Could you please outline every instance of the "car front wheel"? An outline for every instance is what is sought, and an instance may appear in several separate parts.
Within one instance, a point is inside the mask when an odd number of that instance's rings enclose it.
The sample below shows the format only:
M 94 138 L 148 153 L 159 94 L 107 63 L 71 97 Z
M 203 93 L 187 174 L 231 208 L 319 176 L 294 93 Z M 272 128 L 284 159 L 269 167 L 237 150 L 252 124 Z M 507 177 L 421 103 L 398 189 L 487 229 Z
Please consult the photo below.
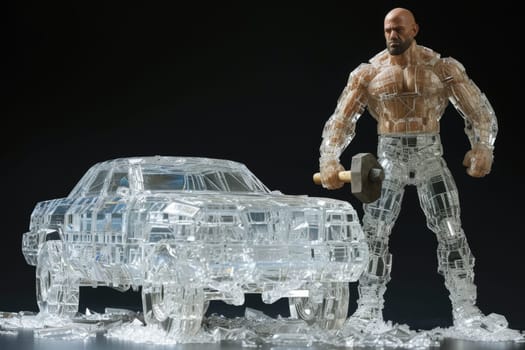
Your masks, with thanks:
M 196 288 L 174 287 L 166 284 L 144 287 L 142 294 L 143 308 L 145 320 L 147 324 L 157 324 L 166 331 L 168 335 L 178 337 L 195 335 L 200 329 L 208 304 L 205 300 L 202 288 Z
M 36 286 L 37 302 L 40 312 L 47 313 L 63 317 L 73 317 L 78 310 L 79 304 L 79 285 L 78 280 L 70 270 L 62 257 L 64 256 L 63 242 L 59 240 L 51 240 L 44 243 L 39 253 L 37 262 L 36 275 Z
M 289 299 L 290 311 L 291 316 L 295 318 L 299 318 L 303 320 L 309 325 L 315 325 L 323 329 L 338 329 L 342 327 L 347 317 L 349 302 L 349 287 L 348 283 L 334 283 L 322 283 L 323 294 L 322 298 L 317 298 L 309 297 L 303 298 L 295 297 Z M 310 294 L 315 293 L 314 289 L 320 288 L 309 284 Z

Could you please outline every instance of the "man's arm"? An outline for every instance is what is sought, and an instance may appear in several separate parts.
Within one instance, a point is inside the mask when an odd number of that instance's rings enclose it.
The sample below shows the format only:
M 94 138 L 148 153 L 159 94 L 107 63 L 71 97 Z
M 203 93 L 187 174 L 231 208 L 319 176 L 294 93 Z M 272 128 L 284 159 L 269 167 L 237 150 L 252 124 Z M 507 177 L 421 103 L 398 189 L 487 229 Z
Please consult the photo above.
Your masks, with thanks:
M 498 130 L 497 120 L 494 111 L 486 97 L 475 84 L 467 75 L 463 66 L 458 62 L 451 58 L 445 58 L 443 62 L 444 81 L 447 85 L 449 90 L 449 98 L 453 105 L 465 120 L 465 132 L 469 139 L 471 145 L 471 149 L 465 156 L 463 163 L 467 168 L 467 172 L 470 176 L 477 177 L 482 177 L 490 172 L 493 160 L 493 155 L 494 145 Z
M 320 148 L 320 166 L 321 180 L 324 187 L 328 189 L 334 189 L 342 187 L 344 183 L 338 179 L 338 173 L 344 169 L 339 160 L 341 154 L 351 141 L 355 134 L 355 129 L 357 121 L 365 109 L 367 102 L 367 94 L 366 87 L 369 80 L 368 76 L 371 69 L 370 64 L 362 64 L 353 71 L 350 75 L 347 84 L 338 100 L 336 108 L 334 112 L 325 124 L 322 134 L 322 142 Z

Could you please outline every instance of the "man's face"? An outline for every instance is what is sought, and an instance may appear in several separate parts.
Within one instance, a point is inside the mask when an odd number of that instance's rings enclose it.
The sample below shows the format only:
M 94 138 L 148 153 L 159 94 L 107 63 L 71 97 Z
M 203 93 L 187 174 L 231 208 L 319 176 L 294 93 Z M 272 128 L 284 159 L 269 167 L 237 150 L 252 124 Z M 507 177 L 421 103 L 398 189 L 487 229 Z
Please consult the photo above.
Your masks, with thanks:
M 414 29 L 411 23 L 403 17 L 399 16 L 390 18 L 386 18 L 384 22 L 384 33 L 388 52 L 392 55 L 399 55 L 406 51 L 412 43 L 415 33 Z

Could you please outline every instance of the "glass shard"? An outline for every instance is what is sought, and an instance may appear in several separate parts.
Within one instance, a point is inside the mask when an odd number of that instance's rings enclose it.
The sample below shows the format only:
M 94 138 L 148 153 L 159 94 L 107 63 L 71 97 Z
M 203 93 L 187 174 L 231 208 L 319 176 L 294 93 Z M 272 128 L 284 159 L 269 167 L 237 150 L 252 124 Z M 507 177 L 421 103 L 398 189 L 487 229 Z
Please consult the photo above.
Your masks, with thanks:
M 0 334 L 16 335 L 18 331 L 32 329 L 35 338 L 54 340 L 84 340 L 92 338 L 99 334 L 110 340 L 123 341 L 145 344 L 169 345 L 191 343 L 207 343 L 234 342 L 246 347 L 257 347 L 263 344 L 268 344 L 280 347 L 309 347 L 313 345 L 322 345 L 356 347 L 401 347 L 409 349 L 420 349 L 438 345 L 447 338 L 489 342 L 525 342 L 525 336 L 518 331 L 502 328 L 496 331 L 490 331 L 479 328 L 468 329 L 455 327 L 413 331 L 407 325 L 378 321 L 365 331 L 353 328 L 351 322 L 346 322 L 342 328 L 337 330 L 310 326 L 303 320 L 278 316 L 273 318 L 258 310 L 246 308 L 244 317 L 227 318 L 221 315 L 213 314 L 204 318 L 202 328 L 192 336 L 174 336 L 167 334 L 160 326 L 143 324 L 141 313 L 123 309 L 107 309 L 103 315 L 86 310 L 85 314 L 79 313 L 72 319 L 59 319 L 51 316 L 19 313 L 0 313 Z

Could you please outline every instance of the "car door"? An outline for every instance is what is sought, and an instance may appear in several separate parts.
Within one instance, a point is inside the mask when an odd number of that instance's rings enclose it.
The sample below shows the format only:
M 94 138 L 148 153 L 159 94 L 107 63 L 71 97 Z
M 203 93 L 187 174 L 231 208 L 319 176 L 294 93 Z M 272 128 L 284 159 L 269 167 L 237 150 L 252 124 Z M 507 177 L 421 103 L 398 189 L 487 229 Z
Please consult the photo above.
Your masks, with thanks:
M 101 193 L 101 201 L 96 213 L 95 227 L 95 231 L 97 251 L 96 261 L 104 265 L 109 265 L 118 266 L 119 264 L 126 263 L 125 247 L 127 227 L 127 222 L 129 207 L 128 202 L 130 198 L 129 166 L 126 166 L 115 167 L 109 174 L 105 186 Z
M 74 194 L 70 196 L 73 202 L 70 207 L 66 215 L 66 224 L 64 230 L 64 235 L 67 246 L 66 252 L 70 259 L 71 263 L 80 271 L 89 271 L 93 260 L 96 255 L 96 235 L 95 237 L 98 208 L 103 199 L 101 196 L 109 171 L 107 168 L 100 167 L 90 172 L 87 178 L 81 180 L 83 186 L 79 186 L 78 190 L 74 190 Z

